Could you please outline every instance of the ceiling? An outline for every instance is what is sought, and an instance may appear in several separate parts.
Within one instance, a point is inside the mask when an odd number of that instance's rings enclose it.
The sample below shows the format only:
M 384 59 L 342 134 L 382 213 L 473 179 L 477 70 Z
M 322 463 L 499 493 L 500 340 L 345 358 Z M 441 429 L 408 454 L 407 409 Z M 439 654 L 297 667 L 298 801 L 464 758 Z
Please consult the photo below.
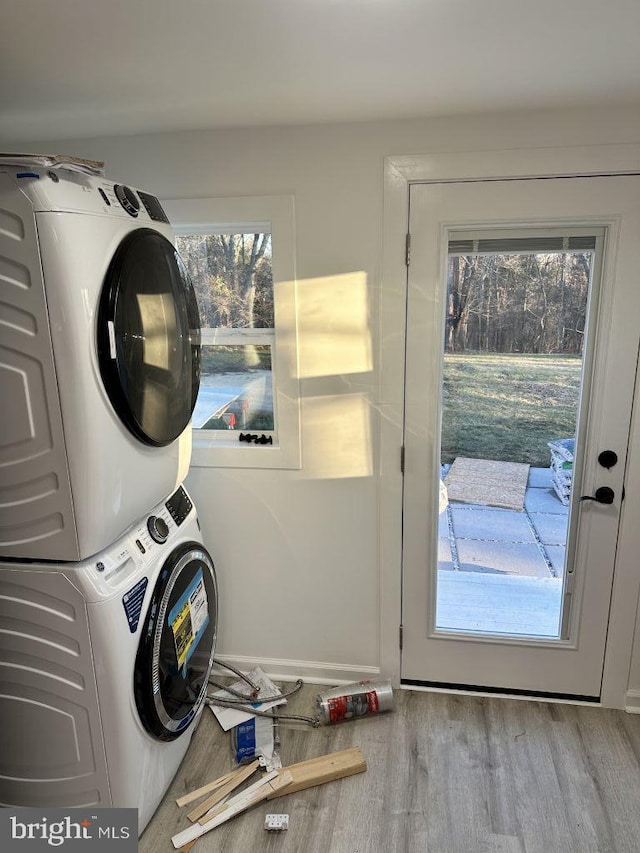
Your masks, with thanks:
M 319 0 L 3 0 L 0 40 L 0 139 L 5 147 L 10 143 L 172 130 L 357 121 L 512 110 L 640 104 L 640 0 Z

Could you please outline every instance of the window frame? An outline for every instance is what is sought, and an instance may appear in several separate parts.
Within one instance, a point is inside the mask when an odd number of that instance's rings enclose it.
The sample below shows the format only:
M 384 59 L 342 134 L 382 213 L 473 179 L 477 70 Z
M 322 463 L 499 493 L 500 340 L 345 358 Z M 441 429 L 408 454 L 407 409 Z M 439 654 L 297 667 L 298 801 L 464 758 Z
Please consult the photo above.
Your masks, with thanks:
M 242 343 L 239 338 L 244 337 L 247 343 L 267 343 L 271 345 L 274 413 L 276 430 L 264 432 L 273 437 L 273 444 L 257 445 L 239 441 L 240 430 L 233 431 L 193 429 L 192 434 L 192 467 L 271 468 L 299 469 L 301 465 L 300 414 L 296 300 L 294 203 L 293 196 L 254 196 L 163 200 L 163 205 L 176 236 L 187 236 L 195 234 L 271 233 L 274 311 L 274 330 L 203 330 L 203 345 L 226 345 L 225 337 L 233 338 L 228 344 Z

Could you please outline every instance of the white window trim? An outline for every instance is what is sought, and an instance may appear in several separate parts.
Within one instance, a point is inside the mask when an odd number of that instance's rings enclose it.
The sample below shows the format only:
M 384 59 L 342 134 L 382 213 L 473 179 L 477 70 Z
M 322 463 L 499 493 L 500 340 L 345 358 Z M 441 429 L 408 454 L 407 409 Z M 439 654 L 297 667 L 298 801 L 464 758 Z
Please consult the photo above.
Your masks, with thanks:
M 301 467 L 300 418 L 296 301 L 294 201 L 292 196 L 258 196 L 253 197 L 184 199 L 163 200 L 163 205 L 176 235 L 186 235 L 197 233 L 233 233 L 270 232 L 272 236 L 272 268 L 273 272 L 275 341 L 272 351 L 274 384 L 274 406 L 277 428 L 277 438 L 272 446 L 240 443 L 236 431 L 231 441 L 223 434 L 194 429 L 191 465 L 195 467 L 268 468 L 297 469 Z M 253 343 L 274 343 L 272 333 L 262 334 L 263 339 L 257 340 L 262 330 L 248 330 Z M 204 330 L 203 339 L 207 344 L 225 335 L 222 330 Z M 233 335 L 237 338 L 239 330 L 233 330 Z

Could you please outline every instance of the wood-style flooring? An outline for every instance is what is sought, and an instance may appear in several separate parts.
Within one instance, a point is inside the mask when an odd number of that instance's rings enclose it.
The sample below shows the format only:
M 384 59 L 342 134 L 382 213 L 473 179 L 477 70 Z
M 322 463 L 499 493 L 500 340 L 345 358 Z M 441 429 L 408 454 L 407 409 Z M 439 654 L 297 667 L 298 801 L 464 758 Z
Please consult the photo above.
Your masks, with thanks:
M 322 728 L 280 726 L 283 765 L 356 745 L 360 747 L 369 766 L 365 773 L 265 803 L 210 832 L 195 844 L 194 853 L 412 853 L 638 853 L 640 849 L 640 716 L 590 707 L 396 690 L 394 712 Z M 168 853 L 173 850 L 170 837 L 189 823 L 175 798 L 233 769 L 228 734 L 223 732 L 207 707 L 185 759 L 171 787 L 140 840 L 139 853 Z M 289 711 L 311 715 L 317 686 L 307 685 L 289 703 Z M 275 834 L 263 828 L 266 813 L 283 812 L 290 815 L 289 830 Z

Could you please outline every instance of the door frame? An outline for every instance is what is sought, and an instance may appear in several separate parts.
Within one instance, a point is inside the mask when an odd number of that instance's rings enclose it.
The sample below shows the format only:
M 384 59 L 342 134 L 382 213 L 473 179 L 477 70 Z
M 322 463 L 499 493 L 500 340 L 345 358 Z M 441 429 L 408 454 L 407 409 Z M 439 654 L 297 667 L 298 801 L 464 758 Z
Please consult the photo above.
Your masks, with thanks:
M 395 684 L 400 685 L 400 631 L 402 611 L 402 476 L 400 463 L 403 433 L 407 275 L 406 251 L 409 211 L 409 188 L 411 183 L 468 181 L 640 174 L 640 144 L 573 147 L 474 151 L 386 157 L 384 165 L 383 246 L 380 310 L 379 402 L 380 408 L 379 575 L 380 614 L 380 668 Z M 640 585 L 640 573 L 635 572 L 635 562 L 640 551 L 640 530 L 633 520 L 640 515 L 640 489 L 636 486 L 640 464 L 640 406 L 636 392 L 630 435 L 629 452 L 625 477 L 627 492 L 620 519 L 620 533 L 615 563 L 609 628 L 605 656 L 601 702 L 604 707 L 640 709 L 639 691 L 629 690 L 629 679 Z

